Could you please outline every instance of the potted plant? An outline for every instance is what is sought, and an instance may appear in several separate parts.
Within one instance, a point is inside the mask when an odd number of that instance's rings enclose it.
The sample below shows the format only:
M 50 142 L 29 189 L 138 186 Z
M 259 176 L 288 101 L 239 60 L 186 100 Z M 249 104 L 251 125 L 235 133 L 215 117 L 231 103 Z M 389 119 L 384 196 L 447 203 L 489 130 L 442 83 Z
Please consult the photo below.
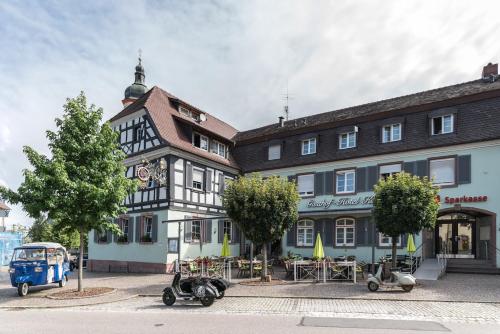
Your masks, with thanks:
M 126 235 L 121 235 L 119 236 L 118 237 L 117 242 L 120 243 L 128 243 L 128 236 Z
M 152 241 L 152 239 L 150 235 L 143 235 L 140 240 L 143 243 L 151 243 Z

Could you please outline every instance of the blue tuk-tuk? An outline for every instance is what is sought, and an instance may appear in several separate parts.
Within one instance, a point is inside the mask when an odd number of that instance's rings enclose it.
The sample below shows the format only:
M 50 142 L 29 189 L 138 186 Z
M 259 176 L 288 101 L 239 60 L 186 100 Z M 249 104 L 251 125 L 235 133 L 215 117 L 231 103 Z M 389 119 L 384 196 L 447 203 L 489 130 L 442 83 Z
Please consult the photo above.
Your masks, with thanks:
M 63 246 L 57 243 L 43 242 L 39 243 L 29 243 L 14 249 L 13 256 L 9 266 L 10 279 L 13 287 L 17 287 L 19 296 L 27 296 L 30 286 L 44 285 L 51 283 L 58 283 L 60 287 L 65 287 L 70 271 L 70 264 L 66 250 Z

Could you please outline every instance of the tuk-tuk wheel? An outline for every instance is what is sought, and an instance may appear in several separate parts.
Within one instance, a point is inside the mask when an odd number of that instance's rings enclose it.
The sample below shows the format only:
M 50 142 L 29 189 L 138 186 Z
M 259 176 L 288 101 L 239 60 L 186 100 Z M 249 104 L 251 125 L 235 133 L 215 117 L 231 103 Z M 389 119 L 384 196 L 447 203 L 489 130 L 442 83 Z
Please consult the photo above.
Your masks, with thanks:
M 67 281 L 68 280 L 67 275 L 64 275 L 62 279 L 61 280 L 60 282 L 59 280 L 59 287 L 61 287 L 61 288 L 65 286 Z
M 29 290 L 29 286 L 28 283 L 19 283 L 18 286 L 18 295 L 22 297 L 26 296 L 27 295 Z

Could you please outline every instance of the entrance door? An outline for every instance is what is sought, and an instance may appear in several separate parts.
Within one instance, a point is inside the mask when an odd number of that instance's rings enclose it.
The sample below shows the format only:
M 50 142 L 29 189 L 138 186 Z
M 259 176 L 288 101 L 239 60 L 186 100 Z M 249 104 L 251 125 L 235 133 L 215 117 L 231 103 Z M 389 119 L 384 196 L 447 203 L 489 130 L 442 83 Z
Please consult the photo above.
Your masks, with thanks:
M 475 258 L 475 223 L 465 219 L 456 219 L 444 222 L 439 220 L 436 229 L 436 249 L 438 255 L 456 258 Z

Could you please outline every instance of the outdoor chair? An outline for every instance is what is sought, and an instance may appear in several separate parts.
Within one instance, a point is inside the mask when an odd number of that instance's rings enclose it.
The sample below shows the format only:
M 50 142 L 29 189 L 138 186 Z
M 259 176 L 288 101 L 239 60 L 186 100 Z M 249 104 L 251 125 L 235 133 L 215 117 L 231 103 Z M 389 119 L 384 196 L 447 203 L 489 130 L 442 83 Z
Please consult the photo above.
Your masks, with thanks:
M 284 261 L 284 265 L 286 274 L 285 278 L 292 278 L 294 274 L 293 265 L 293 263 L 292 262 L 287 260 L 288 261 Z
M 240 260 L 237 261 L 238 270 L 237 277 L 242 277 L 248 275 L 249 275 L 250 271 L 249 265 L 247 264 L 242 263 L 242 261 Z
M 360 275 L 363 280 L 364 278 L 364 273 L 366 269 L 367 265 L 364 261 L 361 261 L 356 264 L 356 277 L 357 279 Z
M 346 268 L 341 267 L 334 263 L 330 263 L 328 266 L 329 279 L 335 280 L 336 279 L 343 280 L 348 279 L 347 275 L 346 274 Z
M 273 270 L 274 259 L 271 259 L 267 261 L 267 266 L 268 274 L 274 275 L 274 268 Z

